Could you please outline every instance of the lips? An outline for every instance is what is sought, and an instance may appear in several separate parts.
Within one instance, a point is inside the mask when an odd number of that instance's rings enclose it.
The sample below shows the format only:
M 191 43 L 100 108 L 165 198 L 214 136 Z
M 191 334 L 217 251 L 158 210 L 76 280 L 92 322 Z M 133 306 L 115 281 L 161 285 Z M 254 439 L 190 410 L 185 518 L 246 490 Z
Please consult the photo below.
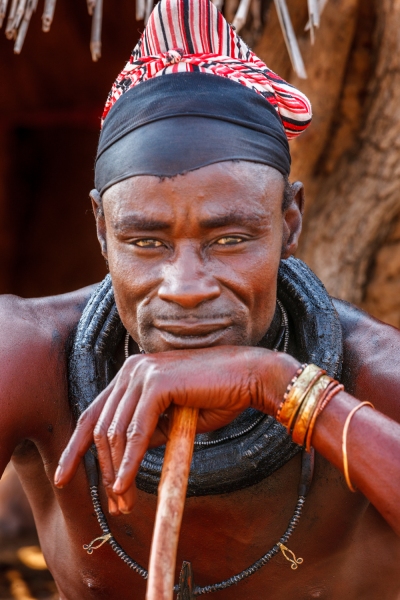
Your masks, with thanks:
M 226 319 L 216 320 L 183 319 L 170 321 L 164 320 L 155 320 L 153 325 L 169 348 L 184 349 L 192 349 L 211 346 L 220 343 L 228 327 L 232 325 L 231 320 Z
M 178 337 L 191 337 L 206 336 L 213 333 L 227 328 L 231 323 L 227 320 L 208 320 L 186 319 L 184 320 L 163 321 L 155 320 L 154 325 L 157 329 Z

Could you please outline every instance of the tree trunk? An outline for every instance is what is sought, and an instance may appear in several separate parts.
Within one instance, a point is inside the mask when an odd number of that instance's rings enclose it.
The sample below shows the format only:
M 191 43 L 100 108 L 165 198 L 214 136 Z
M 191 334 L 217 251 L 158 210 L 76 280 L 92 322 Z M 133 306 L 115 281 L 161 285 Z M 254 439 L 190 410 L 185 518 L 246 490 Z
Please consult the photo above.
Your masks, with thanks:
M 309 264 L 323 281 L 331 294 L 362 306 L 380 318 L 400 327 L 400 285 L 398 278 L 400 269 L 400 0 L 328 0 L 314 47 L 302 30 L 304 26 L 303 2 L 292 0 L 288 4 L 308 72 L 308 80 L 298 80 L 291 71 L 278 27 L 274 6 L 270 7 L 266 26 L 256 49 L 271 68 L 282 74 L 308 94 L 313 104 L 314 114 L 313 124 L 301 138 L 292 144 L 292 177 L 305 182 L 307 203 L 302 241 L 298 255 Z

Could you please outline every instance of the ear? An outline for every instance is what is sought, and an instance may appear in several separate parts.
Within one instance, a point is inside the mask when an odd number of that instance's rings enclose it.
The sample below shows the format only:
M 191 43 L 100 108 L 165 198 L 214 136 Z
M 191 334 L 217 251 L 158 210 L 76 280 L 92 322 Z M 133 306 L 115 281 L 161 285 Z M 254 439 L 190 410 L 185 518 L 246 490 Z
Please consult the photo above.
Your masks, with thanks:
M 284 259 L 294 255 L 298 247 L 298 243 L 302 228 L 302 217 L 304 210 L 305 197 L 304 192 L 304 187 L 302 183 L 298 181 L 292 184 L 292 200 L 288 208 L 284 211 L 283 218 L 283 234 L 282 253 L 281 258 Z
M 107 262 L 107 244 L 106 229 L 106 225 L 103 208 L 102 199 L 99 193 L 95 188 L 90 193 L 93 211 L 95 217 L 96 223 L 97 235 L 100 245 L 102 253 Z

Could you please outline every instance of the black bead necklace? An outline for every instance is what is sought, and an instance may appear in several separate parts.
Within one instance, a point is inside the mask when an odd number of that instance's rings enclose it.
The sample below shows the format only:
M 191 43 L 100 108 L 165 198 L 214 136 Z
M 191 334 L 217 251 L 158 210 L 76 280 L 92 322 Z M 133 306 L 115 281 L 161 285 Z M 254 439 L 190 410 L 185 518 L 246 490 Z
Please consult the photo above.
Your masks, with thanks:
M 198 596 L 211 593 L 225 589 L 246 579 L 263 567 L 277 554 L 281 551 L 283 555 L 291 564 L 291 569 L 296 570 L 303 561 L 302 557 L 296 558 L 295 554 L 285 545 L 295 529 L 300 519 L 304 503 L 312 481 L 314 462 L 314 453 L 313 448 L 309 454 L 303 450 L 301 475 L 296 506 L 285 533 L 269 551 L 246 569 L 235 575 L 220 582 L 202 587 L 195 585 L 193 577 L 192 566 L 190 562 L 184 561 L 182 567 L 178 584 L 174 585 L 174 591 L 177 595 L 177 600 L 193 600 Z M 123 549 L 115 539 L 110 530 L 100 502 L 98 487 L 98 475 L 97 462 L 93 454 L 89 453 L 85 457 L 85 464 L 90 486 L 90 492 L 96 516 L 103 535 L 94 539 L 90 544 L 86 544 L 82 547 L 90 554 L 104 544 L 108 542 L 119 557 L 133 570 L 145 579 L 148 579 L 148 571 L 131 558 Z M 283 352 L 287 352 L 289 340 L 289 324 L 287 314 L 281 302 L 277 300 L 281 313 L 281 328 L 278 340 L 273 350 L 277 352 L 283 341 Z M 231 436 L 226 437 L 226 439 L 233 439 L 244 435 L 258 423 L 258 421 L 249 427 Z M 129 333 L 126 332 L 124 344 L 125 359 L 129 357 Z M 222 442 L 218 441 L 197 442 L 197 444 L 208 445 Z
M 303 450 L 301 475 L 296 506 L 285 533 L 269 551 L 247 568 L 235 575 L 223 581 L 205 586 L 198 586 L 194 583 L 191 563 L 184 561 L 182 567 L 178 584 L 174 585 L 174 591 L 177 595 L 177 600 L 193 600 L 198 596 L 223 590 L 248 578 L 268 563 L 279 551 L 291 563 L 291 567 L 294 571 L 303 563 L 303 559 L 295 556 L 294 552 L 285 545 L 293 533 L 300 519 L 307 494 L 311 484 L 314 465 L 314 451 L 312 448 L 310 454 Z M 144 579 L 148 579 L 148 571 L 129 556 L 114 538 L 110 530 L 100 502 L 98 484 L 90 486 L 90 492 L 96 516 L 102 531 L 103 535 L 94 539 L 91 543 L 83 546 L 89 555 L 104 544 L 108 542 L 116 553 L 127 565 Z

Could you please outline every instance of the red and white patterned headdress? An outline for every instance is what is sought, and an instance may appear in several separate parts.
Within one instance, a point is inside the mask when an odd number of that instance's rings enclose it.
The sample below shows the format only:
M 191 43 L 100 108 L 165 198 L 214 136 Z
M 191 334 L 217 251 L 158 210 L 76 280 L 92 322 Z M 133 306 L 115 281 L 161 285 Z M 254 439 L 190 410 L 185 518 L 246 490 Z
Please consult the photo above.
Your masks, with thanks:
M 152 13 L 145 29 L 126 66 L 118 76 L 109 94 L 104 110 L 102 120 L 106 118 L 111 108 L 125 92 L 143 82 L 153 78 L 169 74 L 185 72 L 198 72 L 216 75 L 240 83 L 263 97 L 275 108 L 281 119 L 288 140 L 295 138 L 304 131 L 311 121 L 312 115 L 311 104 L 306 96 L 270 70 L 248 47 L 227 22 L 210 0 L 160 0 Z

